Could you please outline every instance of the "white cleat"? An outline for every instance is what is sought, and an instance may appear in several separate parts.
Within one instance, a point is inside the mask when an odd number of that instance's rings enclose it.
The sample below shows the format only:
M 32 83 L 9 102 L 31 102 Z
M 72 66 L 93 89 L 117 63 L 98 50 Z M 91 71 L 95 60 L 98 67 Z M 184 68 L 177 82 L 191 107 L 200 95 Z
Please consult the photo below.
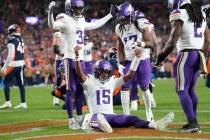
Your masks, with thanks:
M 138 105 L 137 100 L 133 100 L 132 102 L 131 100 L 131 108 L 129 108 L 133 111 L 137 111 L 138 109 Z
M 157 128 L 159 130 L 164 130 L 168 125 L 169 124 L 174 120 L 174 112 L 171 112 L 169 113 L 162 118 L 156 122 Z
M 97 116 L 98 122 L 101 128 L 101 130 L 107 133 L 112 133 L 113 132 L 112 128 L 105 118 L 104 115 L 100 114 L 97 114 Z
M 7 108 L 11 108 L 12 106 L 11 102 L 10 101 L 6 101 L 1 107 L 0 105 L 0 109 Z
M 55 97 L 53 99 L 53 106 L 59 106 L 59 98 Z
M 23 109 L 27 109 L 27 104 L 25 103 L 20 103 L 20 104 L 14 107 L 14 109 L 17 109 L 22 108 Z
M 73 130 L 76 130 L 81 128 L 79 124 L 78 125 L 78 121 L 77 123 L 73 118 L 73 120 L 69 120 L 69 128 Z

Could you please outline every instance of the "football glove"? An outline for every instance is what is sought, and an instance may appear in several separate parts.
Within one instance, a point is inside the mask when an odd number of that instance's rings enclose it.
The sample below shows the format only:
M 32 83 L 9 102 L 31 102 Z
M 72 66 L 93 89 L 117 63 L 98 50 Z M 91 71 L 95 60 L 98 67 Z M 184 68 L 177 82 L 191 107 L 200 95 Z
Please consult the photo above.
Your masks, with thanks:
M 165 54 L 161 53 L 159 54 L 158 54 L 155 64 L 156 66 L 160 66 L 161 63 L 164 59 L 165 61 L 165 59 L 167 56 Z
M 55 1 L 51 1 L 48 7 L 49 13 L 53 13 L 56 5 Z
M 111 5 L 110 12 L 113 17 L 117 17 L 118 12 L 119 10 L 117 5 Z

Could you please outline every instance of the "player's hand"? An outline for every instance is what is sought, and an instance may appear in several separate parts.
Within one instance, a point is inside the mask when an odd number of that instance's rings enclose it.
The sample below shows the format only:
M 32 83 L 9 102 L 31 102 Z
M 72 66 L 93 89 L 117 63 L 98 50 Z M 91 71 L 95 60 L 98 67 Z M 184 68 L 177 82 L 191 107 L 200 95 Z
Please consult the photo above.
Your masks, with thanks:
M 3 68 L 0 70 L 0 74 L 3 78 L 5 74 L 5 70 Z
M 48 7 L 49 13 L 53 13 L 56 5 L 55 1 L 51 1 L 51 2 Z
M 83 49 L 80 47 L 82 46 L 76 46 L 74 49 L 75 55 L 78 56 L 79 56 L 79 50 Z
M 142 53 L 140 49 L 136 47 L 134 51 L 135 51 L 135 53 L 136 57 L 140 58 L 142 55 Z
M 161 53 L 159 54 L 158 54 L 155 64 L 156 66 L 160 66 L 162 61 L 165 60 L 166 56 L 162 53 Z
M 115 16 L 116 18 L 119 11 L 118 6 L 117 5 L 113 5 L 112 3 L 110 10 L 111 15 L 115 18 Z

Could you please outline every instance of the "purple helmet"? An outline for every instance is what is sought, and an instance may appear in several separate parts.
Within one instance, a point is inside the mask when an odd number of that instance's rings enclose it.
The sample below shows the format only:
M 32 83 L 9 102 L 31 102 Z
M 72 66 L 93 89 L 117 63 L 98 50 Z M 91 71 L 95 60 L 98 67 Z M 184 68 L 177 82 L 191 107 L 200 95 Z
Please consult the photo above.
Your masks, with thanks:
M 133 21 L 135 15 L 133 6 L 128 2 L 126 2 L 122 4 L 119 6 L 118 18 L 119 22 L 123 22 L 128 21 L 130 22 Z
M 82 16 L 81 15 L 84 9 L 84 1 L 82 0 L 66 0 L 65 3 L 65 10 L 68 15 L 76 17 Z
M 95 78 L 99 79 L 102 83 L 104 83 L 110 80 L 111 77 L 113 73 L 113 69 L 109 61 L 104 59 L 101 59 L 97 61 L 94 67 L 94 74 Z
M 145 18 L 145 14 L 141 11 L 135 11 L 135 19 Z
M 174 10 L 178 9 L 182 6 L 186 4 L 191 4 L 191 1 L 189 0 L 168 0 L 168 7 L 170 12 L 172 12 Z

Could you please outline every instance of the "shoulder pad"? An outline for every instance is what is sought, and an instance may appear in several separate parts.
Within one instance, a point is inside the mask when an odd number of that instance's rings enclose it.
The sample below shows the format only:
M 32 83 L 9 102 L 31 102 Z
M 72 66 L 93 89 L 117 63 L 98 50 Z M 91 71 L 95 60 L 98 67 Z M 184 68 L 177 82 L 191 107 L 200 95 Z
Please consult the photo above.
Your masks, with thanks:
M 140 18 L 142 19 L 137 19 L 138 27 L 143 30 L 147 27 L 150 27 L 150 24 L 149 20 L 145 18 Z
M 16 38 L 14 36 L 10 36 L 8 39 L 8 43 L 10 43 L 14 42 Z
M 64 19 L 66 15 L 65 13 L 61 13 L 56 16 L 56 20 Z
M 170 17 L 169 18 L 170 22 L 177 20 L 183 20 L 181 21 L 185 20 L 183 18 L 183 14 L 181 10 L 179 9 L 177 9 L 175 10 L 170 13 Z

